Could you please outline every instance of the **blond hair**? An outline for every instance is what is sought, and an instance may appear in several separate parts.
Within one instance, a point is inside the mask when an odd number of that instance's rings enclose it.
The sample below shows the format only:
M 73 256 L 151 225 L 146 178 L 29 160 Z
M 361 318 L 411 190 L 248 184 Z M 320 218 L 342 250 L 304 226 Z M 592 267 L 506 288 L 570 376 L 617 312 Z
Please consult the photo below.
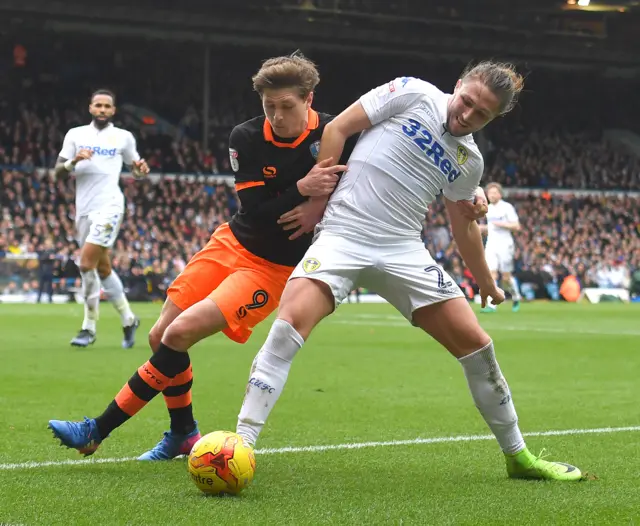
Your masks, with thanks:
M 491 182 L 493 183 L 489 183 L 486 187 L 486 189 L 487 193 L 490 189 L 494 188 L 498 190 L 501 196 L 503 196 L 503 188 L 501 184 L 496 182 Z
M 274 89 L 293 88 L 297 89 L 301 98 L 306 99 L 309 94 L 315 89 L 319 82 L 320 78 L 316 65 L 310 60 L 305 57 L 298 51 L 290 55 L 271 58 L 265 61 L 258 72 L 252 78 L 254 90 L 262 96 L 265 89 Z
M 517 72 L 515 66 L 511 63 L 488 61 L 482 61 L 474 66 L 470 64 L 462 73 L 461 80 L 475 79 L 479 80 L 499 98 L 500 102 L 500 114 L 502 115 L 511 111 L 517 103 L 520 94 L 524 86 L 524 77 Z

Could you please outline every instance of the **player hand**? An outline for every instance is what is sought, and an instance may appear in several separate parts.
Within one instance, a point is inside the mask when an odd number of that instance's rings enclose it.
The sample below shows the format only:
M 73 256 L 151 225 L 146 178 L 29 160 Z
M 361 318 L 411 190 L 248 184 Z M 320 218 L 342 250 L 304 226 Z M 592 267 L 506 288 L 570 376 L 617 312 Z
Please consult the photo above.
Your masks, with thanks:
M 150 170 L 149 167 L 144 159 L 140 159 L 139 161 L 133 161 L 132 166 L 132 173 L 134 177 L 143 177 L 149 174 Z
M 288 240 L 294 240 L 306 233 L 312 232 L 317 224 L 321 221 L 328 201 L 326 197 L 319 197 L 310 199 L 281 216 L 277 222 L 282 226 L 285 231 L 295 230 Z
M 348 168 L 344 165 L 332 165 L 333 158 L 328 158 L 315 165 L 305 177 L 297 182 L 298 189 L 303 196 L 313 197 L 320 196 L 327 196 L 332 193 L 339 179 L 337 173 L 345 171 Z
M 73 160 L 74 165 L 84 160 L 90 160 L 93 155 L 93 151 L 92 150 L 83 148 L 84 149 L 79 150 L 77 154 Z
M 502 303 L 505 299 L 505 294 L 503 290 L 498 287 L 494 283 L 485 287 L 480 287 L 481 305 L 482 308 L 486 307 L 488 302 L 488 298 L 491 297 L 491 305 L 497 306 Z
M 456 204 L 459 209 L 464 216 L 471 220 L 477 220 L 483 218 L 488 211 L 488 201 L 482 188 L 478 187 L 476 191 L 474 202 L 463 200 L 457 201 Z

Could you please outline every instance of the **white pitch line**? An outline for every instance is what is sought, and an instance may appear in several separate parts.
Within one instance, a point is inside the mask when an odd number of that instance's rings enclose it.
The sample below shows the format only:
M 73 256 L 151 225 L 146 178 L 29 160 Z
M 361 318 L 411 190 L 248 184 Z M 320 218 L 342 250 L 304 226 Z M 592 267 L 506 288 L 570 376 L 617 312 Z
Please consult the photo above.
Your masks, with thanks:
M 420 438 L 405 440 L 362 442 L 358 443 L 348 443 L 328 445 L 320 445 L 293 447 L 269 448 L 256 450 L 255 453 L 261 455 L 268 455 L 292 453 L 320 452 L 381 447 L 390 447 L 429 444 L 494 440 L 494 435 L 459 435 L 444 437 Z M 124 457 L 120 458 L 110 458 L 37 462 L 33 461 L 21 463 L 10 463 L 0 464 L 0 471 L 40 468 L 45 467 L 86 465 L 130 462 L 136 460 L 136 457 Z M 585 429 L 576 429 L 556 430 L 522 433 L 527 437 L 580 435 L 589 434 L 607 434 L 627 432 L 640 432 L 640 426 L 628 426 L 626 427 L 612 427 Z
M 579 328 L 538 327 L 521 326 L 494 325 L 486 328 L 490 331 L 529 332 L 568 334 L 574 332 L 580 334 L 602 335 L 615 336 L 640 336 L 640 331 L 636 331 L 622 330 L 618 331 L 606 330 L 595 330 Z M 378 326 L 391 327 L 414 328 L 410 323 L 402 318 L 387 317 L 378 319 L 371 317 L 370 321 L 366 321 L 358 319 L 333 319 L 329 323 L 349 325 L 356 325 L 374 327 Z M 390 321 L 394 319 L 398 321 Z

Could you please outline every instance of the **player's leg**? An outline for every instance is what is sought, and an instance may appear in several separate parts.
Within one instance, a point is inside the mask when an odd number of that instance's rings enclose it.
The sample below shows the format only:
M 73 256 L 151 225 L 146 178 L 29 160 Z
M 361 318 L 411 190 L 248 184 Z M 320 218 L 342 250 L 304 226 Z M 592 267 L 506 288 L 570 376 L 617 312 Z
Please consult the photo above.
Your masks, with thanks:
M 168 290 L 169 297 L 160 318 L 150 336 L 150 342 L 154 349 L 161 344 L 182 348 L 192 345 L 191 338 L 197 337 L 203 323 L 213 319 L 220 320 L 215 332 L 222 330 L 229 338 L 239 343 L 247 342 L 253 327 L 261 322 L 275 310 L 292 268 L 269 263 L 251 254 L 239 245 L 228 229 L 222 228 L 215 233 L 210 242 L 190 263 Z M 193 414 L 191 395 L 192 374 L 190 368 L 173 379 L 172 385 L 163 392 L 171 419 L 171 429 L 154 448 L 140 456 L 139 460 L 166 460 L 189 451 L 200 435 Z M 216 289 L 203 301 L 193 295 L 194 291 Z M 196 313 L 197 305 L 214 305 L 216 311 Z M 201 301 L 192 307 L 188 307 L 194 298 Z M 191 311 L 195 314 L 190 321 L 187 316 Z M 184 313 L 180 314 L 183 307 L 187 308 Z M 216 275 L 224 279 L 217 280 Z
M 100 279 L 106 295 L 109 300 L 116 310 L 120 315 L 124 335 L 122 343 L 122 348 L 130 348 L 134 346 L 135 342 L 135 333 L 140 324 L 139 320 L 134 314 L 131 309 L 124 290 L 124 287 L 120 278 L 111 266 L 110 256 L 110 252 L 107 248 L 101 255 L 97 268 Z
M 148 338 L 149 346 L 154 353 L 158 350 L 165 330 L 184 310 L 175 304 L 171 297 L 167 297 L 162 308 L 158 319 L 152 327 L 149 333 Z
M 47 279 L 46 288 L 46 293 L 48 297 L 50 305 L 51 304 L 53 303 L 53 276 L 49 275 Z
M 37 299 L 37 303 L 41 303 L 41 299 L 42 295 L 44 292 L 46 284 L 46 275 L 42 274 L 39 277 L 39 287 Z
M 417 247 L 413 250 L 400 251 L 385 264 L 385 279 L 372 284 L 379 294 L 392 303 L 406 318 L 429 334 L 448 350 L 461 364 L 476 406 L 492 431 L 506 456 L 509 475 L 513 477 L 577 480 L 581 477 L 580 471 L 572 466 L 545 461 L 531 454 L 526 448 L 524 440 L 518 426 L 518 419 L 509 388 L 496 359 L 492 340 L 481 327 L 473 311 L 460 290 L 446 272 L 435 263 L 423 246 Z
M 360 271 L 368 263 L 362 253 L 362 247 L 349 247 L 349 243 L 339 237 L 322 234 L 310 248 L 305 257 L 296 268 L 283 292 L 277 318 L 273 324 L 266 340 L 253 362 L 242 407 L 238 416 L 237 431 L 250 446 L 254 445 L 272 409 L 283 391 L 294 357 L 307 339 L 315 326 L 344 300 L 355 285 Z
M 505 290 L 509 290 L 512 297 L 512 312 L 518 312 L 520 308 L 521 296 L 518 282 L 513 273 L 515 268 L 514 263 L 515 254 L 513 245 L 506 247 L 501 269 L 502 273 L 502 278 Z
M 191 373 L 191 364 L 187 349 L 202 339 L 223 329 L 227 324 L 219 309 L 213 301 L 207 298 L 195 304 L 180 314 L 166 329 L 159 347 L 152 357 L 135 372 L 100 416 L 80 422 L 58 421 L 54 420 L 49 422 L 49 426 L 57 437 L 68 447 L 74 448 L 86 455 L 92 454 L 103 440 L 109 436 L 111 432 L 122 425 L 141 410 L 156 396 L 168 388 L 175 379 Z M 190 381 L 186 392 L 177 399 L 191 406 Z M 194 421 L 194 427 L 189 434 L 196 430 Z
M 190 260 L 187 266 L 171 285 L 167 292 L 167 297 L 159 317 L 149 333 L 149 344 L 154 353 L 160 349 L 167 330 L 172 326 L 173 339 L 182 330 L 190 330 L 188 321 L 189 315 L 181 316 L 189 309 L 200 303 L 232 273 L 232 263 L 238 257 L 227 249 L 234 244 L 227 225 L 222 225 L 211 237 L 207 245 Z M 162 393 L 170 418 L 170 430 L 164 433 L 163 439 L 152 448 L 141 455 L 138 460 L 167 460 L 189 451 L 192 445 L 199 439 L 200 435 L 193 413 L 192 399 L 193 371 L 189 360 L 189 366 L 172 380 L 170 384 Z M 227 326 L 225 322 L 220 322 L 219 309 L 209 301 L 202 304 L 202 309 L 214 308 L 214 323 L 219 324 L 218 331 Z
M 100 278 L 98 272 L 98 264 L 115 242 L 123 216 L 122 211 L 119 207 L 111 208 L 110 207 L 79 218 L 76 223 L 77 240 L 81 247 L 80 262 L 79 266 L 82 280 L 82 286 L 85 303 L 85 315 L 81 331 L 72 341 L 72 345 L 85 347 L 95 341 L 96 325 L 99 314 Z
M 227 270 L 217 263 L 217 259 L 224 259 L 221 253 L 209 254 L 206 248 L 210 247 L 211 241 L 191 262 L 169 290 L 170 298 L 163 309 L 159 322 L 166 325 L 160 328 L 157 322 L 149 337 L 154 353 L 150 360 L 135 373 L 120 391 L 101 416 L 95 419 L 87 419 L 83 422 L 57 421 L 50 421 L 49 425 L 57 437 L 65 444 L 87 454 L 91 454 L 108 435 L 112 430 L 121 425 L 134 415 L 160 392 L 170 387 L 176 387 L 182 390 L 181 394 L 173 393 L 183 401 L 190 396 L 191 382 L 191 363 L 188 353 L 171 349 L 161 343 L 167 328 L 189 308 L 201 302 L 228 274 Z M 174 407 L 175 403 L 167 401 L 168 406 Z M 205 309 L 204 314 L 209 318 L 210 313 Z M 174 385 L 176 377 L 179 385 Z M 215 319 L 210 322 L 216 324 Z
M 99 315 L 100 285 L 100 281 L 97 269 L 98 263 L 103 253 L 106 249 L 103 247 L 89 242 L 85 242 L 82 247 L 81 251 L 79 268 L 81 276 L 82 286 L 82 291 L 84 299 L 84 317 L 81 329 L 77 336 L 71 340 L 71 345 L 81 347 L 86 347 L 96 341 L 96 325 Z
M 521 297 L 519 287 L 517 280 L 514 275 L 510 272 L 504 271 L 502 274 L 502 281 L 504 288 L 510 292 L 512 299 L 512 308 L 513 312 L 517 312 L 520 307 Z
M 413 314 L 413 322 L 443 345 L 461 364 L 476 406 L 497 440 L 506 458 L 507 470 L 510 477 L 517 478 L 547 479 L 569 481 L 580 480 L 583 476 L 578 468 L 564 463 L 550 462 L 534 455 L 527 449 L 518 424 L 518 419 L 510 389 L 496 359 L 493 342 L 480 326 L 474 313 L 464 298 L 455 298 L 419 308 Z
M 290 281 L 285 288 L 278 313 L 265 342 L 253 361 L 243 405 L 238 416 L 237 431 L 249 446 L 254 445 L 268 417 L 284 388 L 293 359 L 306 340 L 313 329 L 322 319 L 333 312 L 336 302 L 327 283 L 301 277 Z

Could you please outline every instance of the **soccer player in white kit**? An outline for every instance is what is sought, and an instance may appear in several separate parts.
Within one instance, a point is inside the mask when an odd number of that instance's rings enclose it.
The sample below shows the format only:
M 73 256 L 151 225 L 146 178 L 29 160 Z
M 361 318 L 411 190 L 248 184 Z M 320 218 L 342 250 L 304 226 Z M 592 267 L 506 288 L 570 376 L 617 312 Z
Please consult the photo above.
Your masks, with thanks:
M 503 193 L 502 186 L 497 183 L 490 183 L 487 187 L 487 197 L 489 201 L 488 211 L 486 217 L 487 225 L 480 225 L 481 232 L 487 235 L 485 250 L 487 264 L 494 279 L 497 283 L 500 275 L 503 286 L 508 285 L 512 296 L 512 312 L 518 312 L 520 305 L 521 297 L 517 281 L 513 273 L 514 269 L 515 247 L 513 233 L 520 230 L 519 218 L 513 205 L 503 200 Z M 483 308 L 481 312 L 495 312 L 496 308 L 490 304 Z
M 492 339 L 486 334 L 457 285 L 430 256 L 419 236 L 427 207 L 442 190 L 457 247 L 479 285 L 483 304 L 491 297 L 496 304 L 504 301 L 504 293 L 497 286 L 487 266 L 480 231 L 476 221 L 468 219 L 457 202 L 473 201 L 483 170 L 483 160 L 471 134 L 512 108 L 524 82 L 511 65 L 483 62 L 465 71 L 452 94 L 445 94 L 431 84 L 415 78 L 398 78 L 367 93 L 325 127 L 318 159 L 339 158 L 347 137 L 363 132 L 349 160 L 348 168 L 330 199 L 315 240 L 292 275 L 282 295 L 278 315 L 264 344 L 253 363 L 236 431 L 252 447 L 283 389 L 294 357 L 319 321 L 331 314 L 355 286 L 367 287 L 385 298 L 411 322 L 442 344 L 460 362 L 476 405 L 505 454 L 508 475 L 513 478 L 549 479 L 570 481 L 582 479 L 581 470 L 568 464 L 546 461 L 526 449 L 510 391 L 496 359 Z
M 91 97 L 89 108 L 93 120 L 90 124 L 73 128 L 67 132 L 55 168 L 56 177 L 74 173 L 76 180 L 76 238 L 81 247 L 80 268 L 85 306 L 84 320 L 80 332 L 70 341 L 73 346 L 86 347 L 96 341 L 96 323 L 99 311 L 99 299 L 101 282 L 107 296 L 121 316 L 124 335 L 122 345 L 124 349 L 133 347 L 139 320 L 131 311 L 121 280 L 111 267 L 109 251 L 116 241 L 124 213 L 124 196 L 118 184 L 123 163 L 130 166 L 134 176 L 140 177 L 150 173 L 147 164 L 138 154 L 135 139 L 130 132 L 116 127 L 110 122 L 115 112 L 115 95 L 108 90 L 97 90 Z

